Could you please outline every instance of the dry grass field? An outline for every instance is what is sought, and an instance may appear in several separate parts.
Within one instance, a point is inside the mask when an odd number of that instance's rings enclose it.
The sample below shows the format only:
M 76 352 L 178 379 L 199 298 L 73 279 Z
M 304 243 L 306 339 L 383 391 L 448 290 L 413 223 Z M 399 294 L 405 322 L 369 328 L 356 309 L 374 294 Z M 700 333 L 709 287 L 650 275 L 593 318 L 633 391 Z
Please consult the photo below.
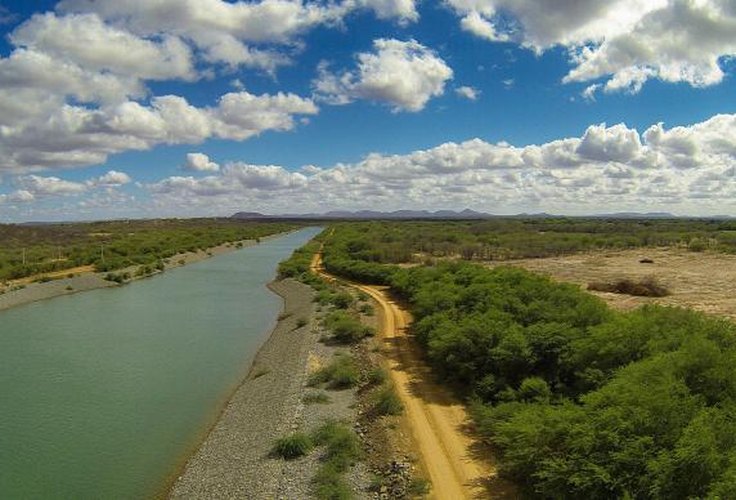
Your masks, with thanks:
M 487 264 L 492 267 L 500 265 L 512 265 L 550 276 L 555 280 L 576 283 L 585 289 L 590 282 L 610 282 L 622 279 L 640 280 L 652 276 L 669 289 L 670 295 L 661 298 L 639 297 L 601 292 L 590 292 L 602 298 L 613 307 L 623 310 L 631 309 L 649 303 L 689 307 L 708 313 L 721 315 L 736 319 L 736 255 L 727 255 L 707 252 L 697 253 L 683 249 L 665 248 L 660 249 L 643 248 L 632 250 L 599 252 L 567 256 L 533 259 L 523 259 Z M 654 263 L 639 263 L 643 259 L 651 259 Z

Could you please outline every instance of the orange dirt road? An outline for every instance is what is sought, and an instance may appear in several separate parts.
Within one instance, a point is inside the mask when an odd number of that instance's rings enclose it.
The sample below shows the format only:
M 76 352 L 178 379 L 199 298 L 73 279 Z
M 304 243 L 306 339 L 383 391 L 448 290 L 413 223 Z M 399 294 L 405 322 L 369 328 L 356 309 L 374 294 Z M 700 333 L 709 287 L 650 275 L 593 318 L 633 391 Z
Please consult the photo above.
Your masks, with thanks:
M 418 347 L 406 334 L 406 329 L 411 321 L 410 315 L 389 298 L 386 287 L 371 286 L 354 283 L 348 283 L 372 297 L 380 307 L 381 328 L 380 335 L 388 361 L 391 378 L 405 409 L 404 416 L 423 469 L 432 485 L 430 497 L 440 499 L 513 498 L 512 489 L 497 479 L 491 459 L 474 442 L 468 430 L 470 420 L 465 408 L 447 389 L 434 382 L 431 372 L 424 362 Z M 316 254 L 312 262 L 312 270 L 330 280 L 336 279 L 321 268 L 321 254 Z

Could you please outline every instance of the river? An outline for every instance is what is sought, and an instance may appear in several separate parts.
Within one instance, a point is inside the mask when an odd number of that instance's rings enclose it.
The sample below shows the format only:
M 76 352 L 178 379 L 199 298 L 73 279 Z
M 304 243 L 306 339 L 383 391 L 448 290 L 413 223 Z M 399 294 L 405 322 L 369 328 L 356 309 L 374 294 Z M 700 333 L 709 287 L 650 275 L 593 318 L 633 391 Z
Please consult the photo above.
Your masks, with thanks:
M 215 419 L 221 406 L 243 376 L 256 352 L 275 323 L 282 301 L 264 286 L 274 277 L 277 264 L 319 232 L 319 228 L 307 228 L 260 244 L 169 271 L 159 276 L 110 289 L 102 289 L 48 300 L 0 312 L 0 498 L 138 498 L 156 495 L 186 458 Z

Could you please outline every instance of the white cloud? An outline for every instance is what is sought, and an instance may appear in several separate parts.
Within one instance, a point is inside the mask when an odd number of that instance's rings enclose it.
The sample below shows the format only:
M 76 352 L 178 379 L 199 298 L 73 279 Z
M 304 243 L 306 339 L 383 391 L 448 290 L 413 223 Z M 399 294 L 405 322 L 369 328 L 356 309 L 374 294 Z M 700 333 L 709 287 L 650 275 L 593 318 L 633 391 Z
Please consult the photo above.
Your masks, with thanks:
M 183 79 L 190 80 L 195 78 L 191 51 L 181 40 L 174 36 L 165 35 L 160 41 L 148 40 L 107 24 L 94 14 L 69 15 L 60 17 L 53 13 L 46 13 L 33 16 L 10 34 L 10 40 L 17 47 L 23 47 L 46 54 L 56 59 L 70 62 L 91 71 L 108 71 L 114 74 L 149 80 Z
M 216 172 L 220 170 L 220 165 L 210 160 L 208 156 L 202 153 L 188 153 L 186 156 L 186 160 L 183 166 L 185 170 L 199 171 L 204 172 Z
M 279 66 L 289 63 L 289 57 L 278 50 L 261 50 L 252 46 L 272 45 L 289 46 L 295 44 L 297 38 L 315 27 L 340 25 L 345 17 L 357 10 L 364 9 L 372 10 L 380 19 L 395 19 L 404 24 L 418 19 L 414 0 L 345 0 L 341 2 L 307 2 L 299 0 L 224 1 L 220 0 L 130 0 L 124 1 L 63 0 L 56 7 L 62 13 L 93 13 L 110 22 L 140 36 L 149 37 L 166 33 L 185 39 L 201 50 L 206 61 L 223 63 L 233 66 L 243 65 L 273 71 Z
M 105 174 L 94 180 L 90 181 L 91 185 L 98 187 L 116 187 L 124 185 L 129 183 L 132 181 L 129 175 L 123 172 L 111 170 Z
M 23 189 L 31 193 L 35 196 L 42 196 L 65 195 L 79 194 L 87 190 L 88 186 L 84 183 L 73 182 L 61 179 L 57 177 L 43 177 L 35 175 L 29 175 L 18 178 L 18 183 Z
M 648 79 L 656 78 L 668 82 L 684 82 L 697 87 L 713 85 L 721 82 L 724 76 L 719 59 L 736 55 L 736 10 L 732 0 L 591 0 L 584 2 L 573 0 L 550 1 L 544 0 L 445 0 L 461 18 L 462 27 L 480 37 L 495 41 L 513 41 L 538 53 L 555 46 L 568 47 L 573 67 L 565 78 L 564 82 L 586 82 L 607 77 L 603 90 L 607 92 L 624 91 L 637 93 Z M 591 96 L 596 88 L 587 87 L 586 92 Z
M 456 94 L 462 97 L 473 101 L 477 100 L 480 95 L 480 91 L 478 89 L 468 86 L 461 86 L 455 89 Z
M 101 199 L 98 192 L 105 191 L 105 198 L 117 198 L 117 188 L 131 182 L 130 176 L 123 172 L 111 170 L 101 176 L 89 179 L 81 182 L 65 180 L 55 176 L 24 175 L 15 177 L 13 183 L 19 188 L 9 194 L 0 194 L 0 204 L 24 204 L 48 198 L 61 197 L 79 197 L 91 193 L 90 199 Z
M 200 108 L 191 105 L 184 98 L 176 96 L 161 96 L 152 98 L 149 107 L 130 100 L 114 106 L 95 109 L 61 104 L 59 109 L 46 110 L 47 115 L 42 114 L 8 125 L 0 137 L 0 170 L 18 172 L 48 168 L 79 166 L 103 163 L 110 154 L 131 150 L 145 150 L 160 144 L 196 144 L 212 137 L 236 140 L 244 140 L 267 130 L 291 130 L 295 125 L 294 116 L 316 114 L 318 110 L 312 101 L 292 94 L 254 95 L 247 92 L 236 92 L 223 95 L 216 106 Z
M 402 24 L 416 21 L 420 18 L 416 9 L 415 0 L 357 0 L 355 4 L 373 10 L 379 19 L 396 19 Z
M 402 41 L 391 39 L 379 39 L 374 41 L 374 53 L 359 53 L 357 69 L 353 71 L 345 71 L 340 74 L 332 73 L 324 63 L 319 67 L 319 76 L 313 83 L 317 97 L 333 104 L 346 104 L 358 98 L 387 103 L 396 111 L 405 111 L 416 112 L 422 110 L 430 99 L 444 94 L 445 83 L 453 77 L 453 71 L 435 52 L 414 40 Z
M 218 174 L 199 179 L 191 177 L 171 177 L 149 186 L 160 209 L 204 211 L 216 206 L 220 212 L 248 208 L 272 213 L 337 209 L 381 208 L 385 209 L 458 207 L 471 206 L 490 211 L 506 212 L 534 210 L 569 213 L 608 212 L 622 210 L 668 209 L 694 214 L 736 211 L 736 115 L 717 115 L 706 121 L 691 126 L 666 129 L 659 123 L 640 133 L 624 125 L 593 125 L 580 137 L 565 138 L 538 145 L 517 147 L 504 143 L 493 144 L 477 139 L 459 143 L 450 143 L 404 155 L 370 155 L 356 164 L 338 164 L 330 168 L 306 167 L 297 172 L 274 166 L 231 164 Z

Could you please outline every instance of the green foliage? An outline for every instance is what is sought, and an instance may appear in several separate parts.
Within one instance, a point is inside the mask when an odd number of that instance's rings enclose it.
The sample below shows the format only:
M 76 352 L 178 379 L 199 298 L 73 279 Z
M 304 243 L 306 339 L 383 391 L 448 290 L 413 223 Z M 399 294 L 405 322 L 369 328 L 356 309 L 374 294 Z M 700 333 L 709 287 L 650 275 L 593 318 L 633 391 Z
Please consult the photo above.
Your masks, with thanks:
M 400 415 L 403 411 L 403 406 L 393 386 L 388 383 L 378 390 L 374 397 L 373 407 L 376 415 Z
M 343 474 L 362 457 L 363 453 L 359 440 L 354 431 L 344 424 L 334 421 L 328 421 L 311 436 L 316 444 L 325 446 L 326 450 L 323 462 L 314 479 L 314 492 L 317 499 L 340 500 L 353 498 L 350 488 L 343 479 Z
M 736 252 L 735 224 L 729 221 L 695 220 L 632 220 L 565 218 L 497 219 L 470 221 L 448 221 L 354 222 L 337 224 L 324 251 L 324 264 L 329 271 L 342 276 L 364 282 L 388 284 L 393 267 L 384 265 L 409 262 L 421 263 L 434 259 L 491 260 L 500 261 L 519 258 L 532 258 L 565 255 L 592 250 L 671 246 L 687 247 L 695 251 L 710 249 L 731 253 Z
M 364 325 L 357 319 L 347 312 L 342 310 L 331 312 L 324 320 L 324 324 L 330 333 L 332 339 L 341 344 L 352 344 L 358 342 L 368 336 L 373 335 L 373 329 Z
M 545 498 L 676 498 L 715 497 L 729 491 L 736 454 L 736 324 L 684 309 L 647 306 L 629 313 L 612 313 L 602 302 L 572 286 L 557 283 L 521 270 L 505 268 L 490 270 L 466 264 L 445 264 L 432 268 L 416 268 L 395 272 L 394 288 L 411 303 L 416 319 L 414 330 L 431 363 L 440 374 L 476 400 L 473 413 L 481 435 L 501 453 L 501 469 L 523 487 L 527 496 Z
M 309 386 L 316 386 L 326 384 L 329 389 L 346 389 L 354 386 L 358 382 L 359 374 L 358 370 L 351 356 L 345 355 L 337 355 L 330 364 L 320 369 L 311 375 L 309 379 Z
M 159 220 L 138 220 L 36 225 L 0 225 L 0 280 L 14 279 L 86 265 L 93 265 L 98 272 L 109 272 L 132 266 L 147 266 L 151 269 L 163 270 L 163 261 L 179 253 L 217 246 L 225 243 L 260 237 L 296 228 L 295 224 L 247 222 L 224 219 L 164 219 Z
M 275 456 L 288 460 L 295 459 L 305 455 L 312 449 L 314 445 L 310 436 L 306 434 L 297 432 L 281 438 L 277 440 L 272 450 Z
M 388 378 L 388 374 L 385 369 L 379 367 L 375 367 L 370 370 L 367 374 L 367 382 L 371 385 L 379 385 L 385 382 Z

